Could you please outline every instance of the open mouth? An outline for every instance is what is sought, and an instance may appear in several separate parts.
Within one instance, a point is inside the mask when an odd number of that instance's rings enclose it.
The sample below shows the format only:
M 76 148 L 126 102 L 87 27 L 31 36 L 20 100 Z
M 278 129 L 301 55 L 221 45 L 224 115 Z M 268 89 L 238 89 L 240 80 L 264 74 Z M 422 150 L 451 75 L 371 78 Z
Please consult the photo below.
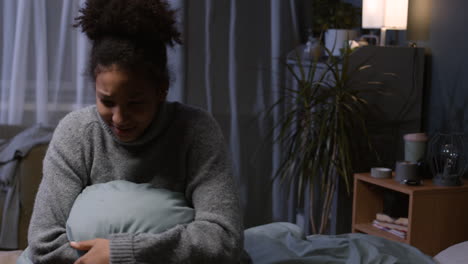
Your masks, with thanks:
M 135 127 L 119 127 L 113 126 L 112 129 L 116 136 L 121 137 L 123 138 L 128 137 L 132 135 L 135 129 Z

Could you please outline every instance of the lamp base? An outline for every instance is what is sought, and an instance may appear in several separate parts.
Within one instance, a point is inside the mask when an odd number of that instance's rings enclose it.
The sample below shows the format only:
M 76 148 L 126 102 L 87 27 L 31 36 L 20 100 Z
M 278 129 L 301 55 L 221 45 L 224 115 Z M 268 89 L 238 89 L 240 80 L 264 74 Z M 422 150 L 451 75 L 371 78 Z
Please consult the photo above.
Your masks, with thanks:
M 361 35 L 360 40 L 364 40 L 368 45 L 372 46 L 376 46 L 380 45 L 379 37 L 372 32 L 369 34 Z
M 386 30 L 388 30 L 384 27 L 381 28 L 380 41 L 380 46 L 386 46 Z
M 437 174 L 436 177 L 434 177 L 433 181 L 435 185 L 442 186 L 461 186 L 462 184 L 462 180 L 461 182 L 460 177 L 453 175 L 455 176 L 449 177 L 444 177 L 440 174 Z

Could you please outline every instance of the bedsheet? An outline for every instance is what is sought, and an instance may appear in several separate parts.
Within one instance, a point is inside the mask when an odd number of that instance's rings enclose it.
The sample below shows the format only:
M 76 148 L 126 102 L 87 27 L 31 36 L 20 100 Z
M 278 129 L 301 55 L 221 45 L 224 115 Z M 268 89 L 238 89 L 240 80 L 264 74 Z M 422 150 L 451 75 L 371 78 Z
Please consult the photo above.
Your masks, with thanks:
M 402 263 L 433 264 L 435 263 L 430 256 L 424 254 L 416 248 L 406 244 L 370 235 L 357 233 L 338 235 L 315 235 L 305 236 L 300 227 L 291 223 L 278 222 L 246 229 L 244 233 L 244 248 L 252 260 L 252 264 L 284 264 L 307 263 L 322 264 L 326 263 L 349 264 L 391 264 Z

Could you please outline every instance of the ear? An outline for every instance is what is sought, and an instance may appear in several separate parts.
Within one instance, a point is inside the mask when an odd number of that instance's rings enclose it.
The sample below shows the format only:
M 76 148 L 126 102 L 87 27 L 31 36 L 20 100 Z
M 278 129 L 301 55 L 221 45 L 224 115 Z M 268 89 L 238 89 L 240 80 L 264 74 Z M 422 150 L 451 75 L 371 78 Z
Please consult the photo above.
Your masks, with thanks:
M 167 97 L 169 86 L 169 81 L 167 80 L 160 86 L 161 88 L 162 89 L 158 89 L 157 93 L 158 101 L 161 102 L 165 101 Z

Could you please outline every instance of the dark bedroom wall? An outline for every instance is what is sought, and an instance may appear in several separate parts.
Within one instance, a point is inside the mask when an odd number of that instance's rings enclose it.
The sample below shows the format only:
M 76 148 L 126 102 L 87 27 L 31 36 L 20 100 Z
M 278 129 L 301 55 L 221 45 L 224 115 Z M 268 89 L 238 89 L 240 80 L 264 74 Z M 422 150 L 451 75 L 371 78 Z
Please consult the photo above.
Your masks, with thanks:
M 398 33 L 399 45 L 407 45 L 411 41 L 426 49 L 426 63 L 424 93 L 423 120 L 422 126 L 425 131 L 430 132 L 440 131 L 447 132 L 461 131 L 468 132 L 468 16 L 466 12 L 468 5 L 468 0 L 409 0 L 408 30 L 400 32 L 388 32 L 387 41 L 392 42 Z M 362 6 L 362 0 L 346 0 L 358 6 Z
M 468 1 L 464 0 L 415 0 L 427 2 L 431 5 L 430 10 L 429 37 L 427 42 L 422 41 L 422 43 L 427 49 L 429 56 L 429 74 L 427 79 L 425 105 L 424 110 L 425 122 L 424 126 L 427 131 L 462 131 L 467 132 L 468 128 L 468 44 L 468 19 L 466 11 L 468 8 Z

